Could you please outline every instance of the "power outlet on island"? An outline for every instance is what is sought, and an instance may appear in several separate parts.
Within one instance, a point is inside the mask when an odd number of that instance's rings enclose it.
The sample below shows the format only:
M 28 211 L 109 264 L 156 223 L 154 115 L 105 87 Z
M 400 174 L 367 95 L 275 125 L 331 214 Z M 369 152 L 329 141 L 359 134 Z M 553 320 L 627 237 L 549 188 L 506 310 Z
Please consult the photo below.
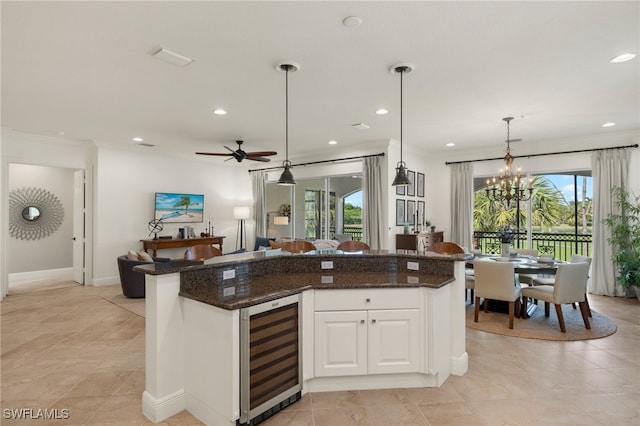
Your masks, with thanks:
M 333 276 L 322 276 L 321 279 L 322 284 L 332 284 L 333 282 Z
M 235 286 L 231 286 L 233 287 L 227 287 L 223 289 L 223 296 L 226 297 L 232 296 L 235 295 Z
M 325 270 L 328 269 L 333 269 L 333 261 L 322 261 L 321 264 L 321 269 Z
M 235 278 L 235 269 L 231 269 L 229 270 L 224 270 L 223 273 L 223 280 L 225 280 Z
M 409 270 L 418 271 L 419 269 L 419 264 L 418 262 L 414 262 L 408 261 L 407 264 L 407 269 Z

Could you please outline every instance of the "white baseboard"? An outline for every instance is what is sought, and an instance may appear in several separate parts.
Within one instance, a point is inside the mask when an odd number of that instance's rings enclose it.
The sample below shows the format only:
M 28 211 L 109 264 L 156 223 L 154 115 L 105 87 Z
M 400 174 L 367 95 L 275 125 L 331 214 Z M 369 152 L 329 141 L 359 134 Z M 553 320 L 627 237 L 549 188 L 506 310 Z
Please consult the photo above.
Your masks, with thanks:
M 457 357 L 451 357 L 450 362 L 451 375 L 463 376 L 467 372 L 468 368 L 468 355 L 465 351 L 461 356 Z
M 182 411 L 186 408 L 186 402 L 184 390 L 180 390 L 159 400 L 146 391 L 143 392 L 142 399 L 142 410 L 144 415 L 153 422 L 156 423 L 163 421 L 172 416 Z
M 110 277 L 95 279 L 92 280 L 91 283 L 92 286 L 105 286 L 109 285 L 120 284 L 120 280 L 119 276 L 114 276 L 116 277 Z
M 67 280 L 73 280 L 73 268 L 69 267 L 70 268 L 65 268 L 45 270 L 16 273 L 8 274 L 8 279 L 9 285 L 42 280 L 58 280 L 62 281 Z

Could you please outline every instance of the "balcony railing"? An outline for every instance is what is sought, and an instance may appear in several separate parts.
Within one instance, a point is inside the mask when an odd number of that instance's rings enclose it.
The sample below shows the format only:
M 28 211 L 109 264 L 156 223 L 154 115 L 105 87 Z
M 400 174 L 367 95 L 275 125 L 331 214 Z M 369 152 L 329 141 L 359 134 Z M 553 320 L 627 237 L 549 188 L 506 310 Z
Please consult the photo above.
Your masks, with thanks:
M 511 248 L 528 248 L 537 249 L 539 254 L 551 254 L 556 258 L 568 261 L 573 254 L 577 254 L 589 256 L 592 251 L 592 234 L 586 234 L 544 233 L 532 232 L 531 237 L 531 247 L 527 246 L 527 232 L 519 232 L 517 237 L 511 244 Z M 474 249 L 480 250 L 484 253 L 500 254 L 501 249 L 501 241 L 496 237 L 496 232 L 482 231 L 474 231 Z
M 362 224 L 344 224 L 343 227 L 343 234 L 350 234 L 354 241 L 362 241 Z M 330 235 L 334 236 L 335 232 L 335 227 L 331 225 L 330 230 Z

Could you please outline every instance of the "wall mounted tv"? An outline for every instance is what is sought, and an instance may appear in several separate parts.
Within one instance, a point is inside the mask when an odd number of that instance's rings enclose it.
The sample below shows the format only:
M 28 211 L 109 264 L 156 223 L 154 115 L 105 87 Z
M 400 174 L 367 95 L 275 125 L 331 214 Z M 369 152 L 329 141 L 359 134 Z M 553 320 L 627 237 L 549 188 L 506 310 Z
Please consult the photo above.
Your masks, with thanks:
M 204 195 L 200 194 L 168 193 L 155 192 L 155 211 L 154 215 L 155 219 L 161 219 L 166 223 L 194 223 L 203 222 Z

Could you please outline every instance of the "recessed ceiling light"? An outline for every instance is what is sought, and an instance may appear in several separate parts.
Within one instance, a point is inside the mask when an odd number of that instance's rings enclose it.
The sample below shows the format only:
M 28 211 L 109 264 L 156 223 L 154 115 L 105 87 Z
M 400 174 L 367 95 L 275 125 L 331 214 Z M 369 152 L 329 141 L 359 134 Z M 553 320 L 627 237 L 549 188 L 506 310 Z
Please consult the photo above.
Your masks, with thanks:
M 214 110 L 214 114 L 219 115 L 226 115 L 227 113 L 227 111 L 221 108 L 216 108 L 218 109 Z
M 338 142 L 335 140 L 331 140 L 327 143 L 331 145 L 336 145 Z
M 176 53 L 164 48 L 161 48 L 152 55 L 156 58 L 177 66 L 183 67 L 193 62 L 193 59 Z
M 387 114 L 388 112 L 389 111 L 383 108 L 381 108 L 376 111 L 376 114 L 381 115 Z
M 617 56 L 610 60 L 611 63 L 620 63 L 628 61 L 636 57 L 636 54 L 630 53 L 626 53 Z
M 611 127 L 616 125 L 616 123 L 612 122 L 607 122 L 603 124 L 602 123 L 602 127 Z
M 455 143 L 450 143 L 452 142 L 446 144 L 447 147 L 451 147 L 455 146 Z
M 362 22 L 362 18 L 355 16 L 348 16 L 344 18 L 342 22 L 344 26 L 350 28 L 354 28 L 360 26 Z
M 140 137 L 134 137 L 132 140 L 136 142 L 142 142 L 144 139 Z
M 352 127 L 362 130 L 368 129 L 371 127 L 363 123 L 354 123 L 356 124 L 352 124 Z

